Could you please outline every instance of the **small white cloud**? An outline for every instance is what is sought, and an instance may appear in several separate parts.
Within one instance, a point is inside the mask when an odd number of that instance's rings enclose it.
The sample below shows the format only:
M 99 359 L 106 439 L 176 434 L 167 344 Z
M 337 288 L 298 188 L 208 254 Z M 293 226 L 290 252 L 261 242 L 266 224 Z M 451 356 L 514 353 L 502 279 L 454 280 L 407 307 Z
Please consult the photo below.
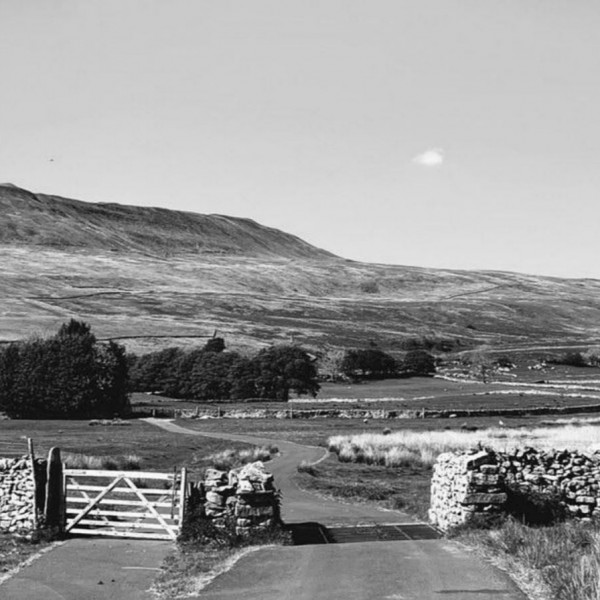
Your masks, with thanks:
M 442 165 L 444 162 L 445 158 L 443 149 L 439 148 L 431 148 L 413 158 L 412 162 L 421 166 L 428 167 L 436 167 Z

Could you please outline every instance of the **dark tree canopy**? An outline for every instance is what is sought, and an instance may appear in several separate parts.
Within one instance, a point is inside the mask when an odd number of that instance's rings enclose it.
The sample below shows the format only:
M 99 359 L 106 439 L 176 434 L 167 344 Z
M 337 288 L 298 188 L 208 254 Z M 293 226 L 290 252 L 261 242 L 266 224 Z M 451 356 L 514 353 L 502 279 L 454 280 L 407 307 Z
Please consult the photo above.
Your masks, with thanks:
M 225 340 L 221 337 L 213 337 L 206 342 L 204 349 L 206 352 L 210 352 L 219 353 L 224 351 L 226 346 L 225 345 Z
M 184 399 L 207 400 L 266 399 L 277 400 L 287 400 L 291 391 L 301 394 L 316 394 L 319 389 L 316 366 L 313 359 L 301 348 L 294 346 L 276 346 L 263 350 L 250 359 L 233 352 L 221 351 L 206 347 L 186 352 L 174 348 L 138 357 L 128 357 L 132 368 L 132 389 L 136 391 L 160 391 L 171 397 Z
M 410 376 L 429 375 L 435 372 L 435 358 L 428 352 L 424 350 L 412 350 L 407 353 L 402 364 L 402 368 L 405 373 Z
M 367 349 L 351 350 L 346 352 L 342 361 L 341 368 L 342 373 L 348 377 L 355 380 L 372 379 L 381 379 L 397 376 L 397 364 L 395 359 L 390 355 L 376 348 L 372 347 Z
M 127 364 L 123 348 L 112 342 L 106 345 L 98 344 L 88 325 L 72 320 L 67 324 L 63 325 L 54 337 L 11 344 L 0 351 L 0 409 L 15 418 L 86 418 L 98 416 L 111 417 L 129 410 Z
M 315 397 L 320 388 L 317 379 L 317 369 L 314 361 L 301 347 L 291 346 L 276 346 L 260 351 L 252 361 L 254 365 L 256 375 L 255 382 L 258 397 L 284 401 L 288 401 L 290 391 L 300 394 L 309 394 Z

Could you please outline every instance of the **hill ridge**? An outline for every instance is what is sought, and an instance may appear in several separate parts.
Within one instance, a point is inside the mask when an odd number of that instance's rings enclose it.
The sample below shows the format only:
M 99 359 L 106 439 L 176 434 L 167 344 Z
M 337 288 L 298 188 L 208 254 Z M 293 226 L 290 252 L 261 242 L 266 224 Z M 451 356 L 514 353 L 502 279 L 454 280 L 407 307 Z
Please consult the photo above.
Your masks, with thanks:
M 0 210 L 4 217 L 0 227 L 0 243 L 24 246 L 46 246 L 54 248 L 84 248 L 98 250 L 151 253 L 166 256 L 182 254 L 202 254 L 262 256 L 292 259 L 298 258 L 319 260 L 334 258 L 333 254 L 316 247 L 293 235 L 261 224 L 251 219 L 219 214 L 203 214 L 160 207 L 145 207 L 106 202 L 92 203 L 60 196 L 34 193 L 13 184 L 0 184 Z

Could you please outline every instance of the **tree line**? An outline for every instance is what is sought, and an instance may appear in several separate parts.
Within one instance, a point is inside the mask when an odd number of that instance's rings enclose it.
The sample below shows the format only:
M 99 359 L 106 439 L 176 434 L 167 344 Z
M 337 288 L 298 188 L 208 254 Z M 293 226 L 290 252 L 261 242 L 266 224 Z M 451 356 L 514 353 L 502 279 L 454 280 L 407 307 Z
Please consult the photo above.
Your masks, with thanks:
M 223 338 L 213 338 L 202 348 L 188 351 L 175 347 L 139 356 L 128 355 L 131 390 L 141 392 L 159 392 L 172 398 L 202 400 L 239 400 L 258 399 L 287 401 L 291 392 L 315 396 L 320 388 L 317 378 L 316 359 L 300 347 L 289 345 L 274 346 L 262 350 L 250 358 L 234 352 L 226 351 Z
M 129 392 L 159 392 L 169 397 L 202 401 L 229 401 L 258 399 L 287 402 L 291 393 L 316 396 L 319 390 L 318 358 L 297 345 L 282 345 L 265 348 L 250 357 L 226 350 L 224 339 L 216 337 L 209 340 L 204 347 L 191 350 L 174 347 L 143 355 L 126 354 L 125 349 L 114 342 L 98 343 L 89 325 L 73 319 L 61 326 L 56 334 L 45 339 L 37 338 L 0 347 L 0 411 L 14 418 L 108 418 L 129 414 Z M 336 362 L 332 378 L 356 381 L 429 374 L 436 370 L 433 356 L 424 350 L 413 350 L 399 360 L 375 347 L 365 349 L 345 351 Z

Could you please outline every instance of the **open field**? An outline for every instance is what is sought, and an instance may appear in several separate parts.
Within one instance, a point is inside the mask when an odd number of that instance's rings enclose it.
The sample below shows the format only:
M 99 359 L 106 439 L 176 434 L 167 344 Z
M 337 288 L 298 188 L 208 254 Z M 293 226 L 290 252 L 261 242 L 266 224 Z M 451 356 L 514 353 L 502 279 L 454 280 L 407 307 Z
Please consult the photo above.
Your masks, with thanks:
M 539 373 L 536 380 L 531 377 L 525 381 L 507 381 L 484 383 L 473 381 L 449 381 L 438 377 L 428 378 L 393 379 L 357 384 L 345 384 L 323 383 L 316 399 L 308 397 L 295 398 L 287 403 L 261 402 L 240 402 L 214 403 L 183 401 L 160 396 L 136 393 L 132 395 L 132 405 L 137 408 L 212 409 L 221 406 L 225 409 L 249 410 L 267 408 L 276 410 L 303 409 L 341 409 L 356 408 L 394 410 L 451 410 L 524 409 L 550 407 L 554 408 L 600 404 L 600 369 L 596 368 L 581 369 L 562 369 L 555 374 L 559 377 L 542 384 L 533 381 L 540 381 Z
M 130 420 L 127 426 L 89 426 L 89 421 L 53 421 L 6 420 L 0 422 L 0 457 L 27 454 L 27 437 L 34 439 L 34 449 L 37 456 L 45 456 L 51 447 L 56 446 L 67 452 L 98 456 L 120 456 L 135 455 L 141 458 L 139 465 L 143 470 L 172 472 L 174 467 L 188 467 L 193 475 L 197 475 L 212 462 L 207 456 L 232 448 L 242 450 L 247 449 L 248 445 L 240 443 L 197 437 L 192 438 L 169 433 L 140 421 Z

